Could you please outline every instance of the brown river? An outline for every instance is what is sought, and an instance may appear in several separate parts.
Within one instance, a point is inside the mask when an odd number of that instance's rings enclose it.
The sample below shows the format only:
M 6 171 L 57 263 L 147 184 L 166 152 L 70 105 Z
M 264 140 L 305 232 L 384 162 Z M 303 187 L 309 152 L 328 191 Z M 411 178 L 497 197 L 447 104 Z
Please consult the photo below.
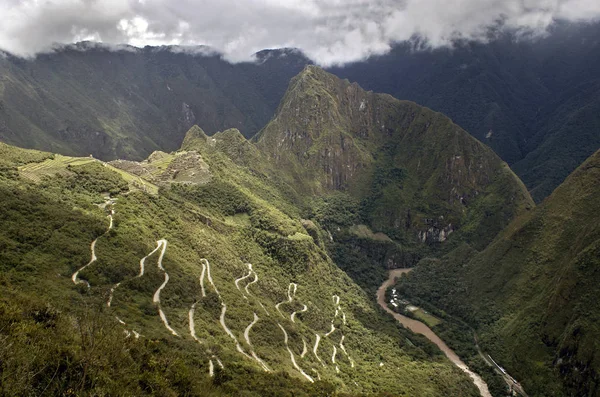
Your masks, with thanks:
M 447 356 L 449 360 L 464 372 L 470 376 L 474 384 L 479 390 L 482 397 L 492 397 L 485 382 L 479 375 L 470 370 L 466 364 L 458 357 L 456 353 L 447 346 L 444 341 L 437 336 L 427 325 L 419 321 L 402 315 L 395 312 L 389 308 L 386 302 L 385 295 L 386 290 L 394 284 L 395 280 L 403 274 L 409 273 L 412 269 L 397 269 L 389 271 L 389 279 L 385 281 L 377 291 L 377 300 L 380 306 L 394 317 L 400 323 L 406 328 L 413 332 L 424 336 L 436 345 Z

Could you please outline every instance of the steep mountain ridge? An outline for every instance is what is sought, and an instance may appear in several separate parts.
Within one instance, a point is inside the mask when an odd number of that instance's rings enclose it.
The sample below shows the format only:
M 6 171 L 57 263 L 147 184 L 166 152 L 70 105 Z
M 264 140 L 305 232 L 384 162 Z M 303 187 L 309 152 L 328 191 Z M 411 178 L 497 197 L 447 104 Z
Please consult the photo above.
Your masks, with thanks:
M 512 216 L 532 205 L 526 189 L 494 153 L 441 115 L 417 105 L 370 93 L 311 65 L 292 81 L 276 116 L 254 141 L 249 141 L 235 128 L 209 135 L 195 125 L 188 131 L 178 152 L 155 152 L 142 162 L 118 160 L 106 163 L 91 157 L 75 158 L 2 146 L 6 153 L 0 181 L 5 218 L 0 236 L 2 250 L 2 282 L 9 292 L 2 303 L 12 313 L 22 300 L 39 310 L 40 304 L 26 300 L 33 293 L 55 316 L 78 364 L 70 365 L 52 351 L 63 346 L 44 331 L 45 319 L 22 320 L 21 326 L 39 328 L 48 345 L 24 339 L 49 355 L 45 368 L 25 353 L 19 360 L 10 358 L 28 350 L 15 341 L 19 333 L 5 332 L 1 337 L 20 346 L 1 350 L 2 361 L 40 372 L 41 381 L 15 382 L 2 379 L 6 392 L 38 392 L 48 381 L 54 394 L 73 386 L 80 390 L 177 393 L 183 390 L 201 390 L 211 377 L 213 393 L 238 394 L 245 390 L 256 395 L 294 391 L 306 395 L 393 393 L 399 395 L 476 395 L 476 391 L 464 373 L 450 364 L 431 344 L 399 327 L 375 306 L 368 287 L 353 272 L 343 250 L 357 248 L 349 236 L 355 234 L 363 253 L 392 252 L 393 263 L 364 262 L 379 272 L 401 260 L 407 250 L 449 249 L 471 233 L 480 233 L 470 242 L 482 244 Z M 85 341 L 67 323 L 84 324 L 86 315 L 102 326 L 88 331 L 92 334 L 114 332 L 102 349 L 120 352 L 106 359 L 100 351 L 86 359 Z M 115 372 L 110 379 L 84 375 L 81 384 L 72 384 L 81 367 L 102 375 L 117 357 L 131 364 L 127 373 Z M 145 365 L 152 374 L 160 369 L 150 364 L 152 359 L 178 363 L 169 373 L 148 381 L 143 375 Z M 348 216 L 335 205 L 363 200 L 363 208 Z M 122 335 L 144 359 L 138 360 L 124 347 L 114 330 Z M 58 366 L 61 382 L 53 382 L 50 367 Z M 506 212 L 478 219 L 498 206 Z M 398 204 L 389 197 L 408 197 Z
M 92 43 L 78 43 L 28 61 L 5 54 L 0 57 L 0 101 L 0 139 L 8 143 L 79 156 L 92 154 L 105 160 L 119 158 L 141 160 L 156 150 L 176 150 L 186 131 L 194 124 L 201 124 L 208 134 L 236 127 L 248 138 L 266 125 L 285 92 L 289 80 L 311 61 L 298 50 L 288 49 L 265 50 L 255 54 L 255 61 L 231 65 L 210 48 L 177 46 L 136 48 L 125 46 L 112 48 Z M 488 43 L 456 42 L 453 47 L 418 51 L 410 44 L 397 44 L 389 54 L 328 70 L 338 76 L 357 82 L 366 89 L 413 101 L 443 113 L 475 137 L 491 147 L 513 168 L 528 187 L 537 203 L 546 197 L 571 172 L 600 146 L 598 123 L 598 56 L 600 24 L 569 24 L 557 22 L 546 37 L 524 40 L 514 35 L 497 33 Z

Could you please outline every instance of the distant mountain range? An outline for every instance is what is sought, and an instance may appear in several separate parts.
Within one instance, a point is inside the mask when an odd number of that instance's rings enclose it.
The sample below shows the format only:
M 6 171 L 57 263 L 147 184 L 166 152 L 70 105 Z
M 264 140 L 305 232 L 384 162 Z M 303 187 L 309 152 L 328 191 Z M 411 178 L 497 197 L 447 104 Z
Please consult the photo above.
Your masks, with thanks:
M 201 124 L 208 134 L 229 128 L 237 128 L 247 137 L 251 137 L 265 126 L 278 105 L 291 78 L 310 62 L 300 51 L 288 49 L 262 51 L 256 54 L 256 62 L 231 65 L 206 47 L 108 47 L 81 42 L 28 61 L 8 56 L 0 58 L 0 140 L 20 146 L 80 155 L 92 154 L 107 160 L 117 158 L 142 159 L 154 150 L 175 150 L 193 123 Z M 366 89 L 390 94 L 396 98 L 410 100 L 445 114 L 468 132 L 494 149 L 524 181 L 536 201 L 541 201 L 571 172 L 600 146 L 600 54 L 600 24 L 557 24 L 547 37 L 529 40 L 504 33 L 486 43 L 456 43 L 455 48 L 416 51 L 409 45 L 397 45 L 389 54 L 346 66 L 328 68 L 331 73 L 358 83 Z

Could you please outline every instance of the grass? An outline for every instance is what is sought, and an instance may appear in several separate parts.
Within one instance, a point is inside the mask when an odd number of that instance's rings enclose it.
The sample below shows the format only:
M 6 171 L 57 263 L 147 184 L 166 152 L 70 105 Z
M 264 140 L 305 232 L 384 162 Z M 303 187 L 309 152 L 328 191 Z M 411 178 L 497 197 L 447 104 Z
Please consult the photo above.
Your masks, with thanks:
M 380 232 L 375 233 L 366 225 L 362 224 L 360 225 L 354 225 L 349 228 L 349 232 L 360 238 L 370 239 L 378 241 L 389 242 L 393 241 L 384 233 Z
M 96 159 L 85 157 L 72 157 L 55 154 L 53 157 L 42 162 L 28 164 L 19 168 L 19 171 L 27 178 L 35 182 L 40 182 L 43 177 L 69 173 L 67 167 L 88 164 L 97 161 Z
M 442 322 L 443 321 L 434 316 L 430 314 L 421 308 L 419 308 L 419 309 L 413 312 L 412 312 L 415 317 L 420 320 L 427 324 L 430 327 L 434 327 Z
M 238 213 L 240 214 L 235 214 L 231 216 L 226 216 L 225 219 L 225 223 L 229 225 L 237 226 L 242 227 L 247 227 L 251 226 L 251 222 L 250 215 L 247 213 Z

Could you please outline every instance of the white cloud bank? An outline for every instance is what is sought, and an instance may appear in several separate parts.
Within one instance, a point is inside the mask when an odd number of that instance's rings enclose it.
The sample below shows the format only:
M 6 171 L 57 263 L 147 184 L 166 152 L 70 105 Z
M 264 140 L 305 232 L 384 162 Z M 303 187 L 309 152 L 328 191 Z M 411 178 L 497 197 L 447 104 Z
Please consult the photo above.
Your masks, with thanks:
M 220 51 L 231 61 L 248 60 L 253 53 L 266 48 L 293 47 L 302 49 L 306 55 L 322 65 L 350 62 L 387 52 L 393 44 L 419 36 L 426 39 L 431 46 L 445 45 L 457 38 L 484 40 L 490 26 L 501 26 L 526 32 L 543 33 L 555 20 L 582 21 L 594 21 L 600 19 L 600 0 L 240 0 L 0 0 L 0 49 L 22 56 L 29 56 L 50 49 L 56 43 L 70 43 L 85 40 L 100 41 L 108 44 L 155 45 L 207 45 Z

